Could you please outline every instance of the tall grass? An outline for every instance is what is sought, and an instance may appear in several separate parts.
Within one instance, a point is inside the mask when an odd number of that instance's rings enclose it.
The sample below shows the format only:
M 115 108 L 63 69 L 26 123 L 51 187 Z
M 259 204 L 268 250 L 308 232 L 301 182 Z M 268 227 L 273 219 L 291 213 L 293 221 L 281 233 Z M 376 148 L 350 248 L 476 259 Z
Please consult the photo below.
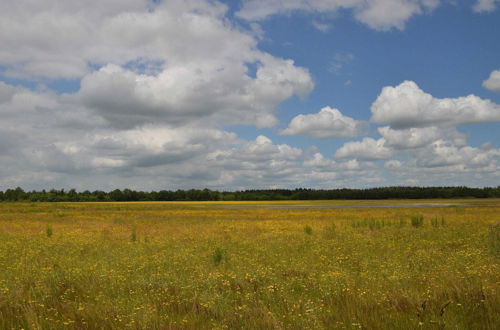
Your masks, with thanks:
M 431 218 L 431 225 L 435 228 L 441 227 L 445 226 L 445 219 L 442 215 L 440 218 L 436 217 Z
M 411 223 L 414 208 L 346 210 L 222 209 L 220 204 L 199 203 L 19 204 L 0 203 L 0 329 L 333 329 L 495 329 L 500 323 L 500 299 L 497 285 L 500 272 L 499 245 L 498 206 L 465 207 L 459 212 L 445 208 L 425 208 L 418 211 L 429 222 L 415 229 Z M 48 223 L 56 230 L 51 240 L 40 235 Z M 307 226 L 311 227 L 311 235 L 304 233 Z M 441 218 L 446 217 L 446 226 L 442 225 Z M 438 228 L 431 224 L 437 218 Z M 63 211 L 66 217 L 56 216 Z
M 330 224 L 324 227 L 324 237 L 327 239 L 334 239 L 337 233 L 337 227 L 335 223 L 330 223 Z
M 307 235 L 311 235 L 313 234 L 313 230 L 311 226 L 307 225 L 304 227 L 304 231 Z
M 51 236 L 52 238 L 53 233 L 53 229 L 51 225 L 49 224 L 47 224 L 45 230 L 46 236 L 50 238 Z
M 137 240 L 137 230 L 136 226 L 133 226 L 131 232 L 130 238 L 131 242 L 136 242 Z
M 411 223 L 413 227 L 418 228 L 422 227 L 424 224 L 424 219 L 423 215 L 413 215 L 411 218 Z
M 500 256 L 500 222 L 497 222 L 497 223 L 490 225 L 488 239 L 490 247 L 493 253 L 499 256 Z
M 219 247 L 216 247 L 213 252 L 212 255 L 212 259 L 215 265 L 219 265 L 223 260 L 227 258 L 227 252 L 223 249 Z

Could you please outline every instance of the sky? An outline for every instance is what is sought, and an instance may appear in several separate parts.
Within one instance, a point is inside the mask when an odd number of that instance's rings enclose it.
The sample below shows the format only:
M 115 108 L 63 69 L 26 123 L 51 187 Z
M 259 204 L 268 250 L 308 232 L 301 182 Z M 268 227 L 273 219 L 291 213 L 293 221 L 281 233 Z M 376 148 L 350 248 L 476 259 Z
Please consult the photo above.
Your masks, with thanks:
M 0 191 L 19 186 L 25 189 L 46 189 L 109 190 L 126 188 L 144 190 L 206 188 L 224 190 L 266 188 L 358 188 L 388 186 L 500 186 L 500 0 L 114 0 L 19 0 L 0 2 Z

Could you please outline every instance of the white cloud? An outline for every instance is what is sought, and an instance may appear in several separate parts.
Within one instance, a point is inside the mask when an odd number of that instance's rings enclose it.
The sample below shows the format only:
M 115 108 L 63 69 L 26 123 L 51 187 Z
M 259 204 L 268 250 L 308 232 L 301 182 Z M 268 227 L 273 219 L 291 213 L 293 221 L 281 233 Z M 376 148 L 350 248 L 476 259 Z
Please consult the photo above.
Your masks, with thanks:
M 43 1 L 21 0 L 14 3 L 1 2 L 0 7 L 0 63 L 8 67 L 12 75 L 58 78 L 79 78 L 90 70 L 89 64 L 102 64 L 113 63 L 122 65 L 140 58 L 154 60 L 168 60 L 168 63 L 187 63 L 199 61 L 210 62 L 212 58 L 217 59 L 216 54 L 230 59 L 238 47 L 243 51 L 255 45 L 255 40 L 222 20 L 227 8 L 219 3 L 211 3 L 201 0 L 183 1 L 177 0 L 167 1 L 153 5 L 153 2 L 142 0 L 105 1 L 91 0 L 84 3 L 76 0 L 51 0 Z M 250 53 L 248 60 L 255 54 Z
M 332 27 L 330 24 L 316 21 L 313 21 L 312 23 L 313 27 L 320 31 L 325 33 L 329 31 Z
M 474 95 L 470 95 L 465 97 L 438 99 L 420 89 L 414 81 L 406 81 L 395 87 L 384 87 L 381 93 L 371 107 L 372 115 L 371 122 L 380 123 L 389 123 L 392 128 L 424 127 L 433 126 L 452 126 L 465 124 L 500 121 L 500 106 L 488 100 L 482 99 Z
M 275 187 L 361 187 L 414 182 L 414 184 L 446 184 L 487 185 L 498 180 L 500 151 L 485 143 L 481 148 L 467 147 L 459 133 L 447 128 L 431 128 L 400 130 L 380 130 L 384 138 L 377 140 L 368 138 L 358 142 L 348 142 L 336 152 L 335 159 L 325 157 L 314 148 L 308 151 L 282 143 L 276 144 L 263 135 L 249 142 L 239 138 L 233 133 L 200 122 L 174 126 L 161 122 L 127 128 L 111 125 L 98 114 L 78 104 L 67 103 L 66 98 L 48 91 L 33 91 L 4 84 L 0 88 L 6 96 L 0 104 L 1 121 L 0 128 L 0 189 L 19 186 L 29 189 L 44 189 L 55 187 L 108 190 L 117 188 L 148 189 L 167 189 L 208 187 L 222 190 Z M 418 142 L 424 133 L 438 139 L 427 144 Z M 406 144 L 388 146 L 398 139 L 408 140 Z M 387 159 L 384 165 L 373 160 Z
M 98 155 L 97 159 L 108 158 L 126 167 L 152 167 L 164 165 L 182 163 L 206 154 L 218 148 L 236 143 L 237 139 L 236 134 L 223 131 L 198 127 L 180 127 L 172 128 L 160 126 L 147 126 L 124 131 L 97 133 L 89 139 L 84 149 L 80 149 L 79 152 L 91 155 Z M 65 150 L 72 146 L 65 145 Z
M 488 79 L 483 82 L 483 87 L 484 87 L 490 90 L 500 92 L 500 70 L 494 70 L 496 71 L 492 71 Z
M 313 83 L 307 71 L 294 66 L 293 62 L 278 59 L 263 55 L 263 61 L 257 70 L 255 78 L 248 77 L 244 64 L 219 63 L 221 66 L 168 67 L 156 76 L 138 74 L 115 65 L 108 65 L 82 79 L 81 90 L 75 95 L 67 98 L 73 101 L 93 108 L 114 126 L 129 127 L 155 121 L 177 124 L 201 120 L 206 121 L 208 117 L 213 117 L 212 121 L 221 124 L 254 124 L 260 127 L 274 126 L 277 122 L 273 115 L 278 104 L 294 95 L 304 96 L 312 89 Z
M 453 142 L 454 145 L 459 145 L 461 146 L 466 145 L 466 138 L 465 134 L 459 132 L 453 128 L 444 128 L 432 127 L 416 128 L 400 129 L 396 130 L 391 128 L 388 126 L 378 128 L 378 131 L 386 141 L 386 145 L 398 149 L 410 149 L 424 147 L 439 139 L 445 139 Z
M 487 143 L 478 148 L 467 146 L 464 135 L 452 129 L 442 130 L 423 128 L 425 129 L 416 129 L 421 133 L 428 132 L 435 140 L 430 143 L 422 143 L 416 148 L 410 148 L 406 145 L 402 148 L 394 150 L 396 156 L 401 156 L 405 160 L 393 159 L 386 162 L 384 166 L 391 174 L 398 184 L 439 185 L 491 186 L 491 182 L 497 182 L 500 171 L 500 149 L 496 149 Z M 410 129 L 396 134 L 403 134 L 401 138 L 406 139 L 405 135 L 414 130 Z M 415 140 L 410 139 L 407 143 Z
M 277 124 L 274 114 L 279 103 L 293 96 L 305 97 L 313 88 L 313 81 L 308 71 L 295 65 L 293 61 L 275 57 L 258 49 L 257 43 L 261 33 L 255 23 L 249 31 L 232 24 L 225 16 L 228 7 L 217 2 L 201 0 L 152 2 L 131 0 L 89 2 L 48 0 L 42 4 L 35 1 L 24 0 L 9 4 L 0 3 L 0 64 L 5 69 L 2 74 L 34 80 L 76 78 L 82 87 L 76 93 L 59 95 L 49 90 L 33 91 L 0 83 L 0 122 L 1 152 L 0 187 L 19 185 L 38 188 L 67 186 L 91 188 L 121 187 L 158 188 L 197 186 L 202 182 L 220 187 L 226 183 L 233 188 L 245 167 L 255 167 L 247 176 L 252 186 L 270 184 L 273 174 L 281 177 L 302 165 L 302 150 L 284 144 L 276 145 L 263 136 L 251 141 L 240 141 L 235 134 L 222 130 L 224 126 L 232 124 L 252 124 L 262 128 Z M 216 155 L 233 157 L 234 170 L 226 172 L 216 159 L 208 157 Z M 261 181 L 251 179 L 256 172 L 261 177 Z
M 0 2 L 0 65 L 5 67 L 4 75 L 36 79 L 57 78 L 83 78 L 81 91 L 75 96 L 67 97 L 66 101 L 91 107 L 112 125 L 128 128 L 153 122 L 184 124 L 198 118 L 221 124 L 252 124 L 262 128 L 277 125 L 274 113 L 278 104 L 294 95 L 304 97 L 313 89 L 313 82 L 308 70 L 294 66 L 293 61 L 278 58 L 257 49 L 258 34 L 256 25 L 251 31 L 246 31 L 226 20 L 227 7 L 219 2 L 200 0 L 183 1 L 177 0 L 154 2 L 145 0 L 101 1 L 51 0 L 41 2 L 22 0 L 13 3 Z M 249 65 L 257 66 L 256 77 L 250 76 Z M 94 67 L 102 67 L 97 72 Z
M 279 104 L 294 95 L 304 97 L 312 90 L 314 85 L 308 70 L 296 66 L 292 60 L 281 59 L 259 50 L 257 46 L 259 35 L 257 24 L 249 32 L 232 24 L 226 17 L 227 7 L 219 2 L 200 0 L 174 0 L 157 3 L 142 0 L 106 1 L 87 1 L 84 6 L 80 1 L 72 0 L 65 1 L 53 0 L 44 1 L 43 5 L 35 1 L 21 0 L 11 4 L 0 2 L 0 65 L 5 67 L 4 75 L 34 79 L 81 78 L 81 90 L 75 95 L 67 95 L 63 101 L 91 108 L 115 127 L 130 128 L 150 123 L 185 124 L 195 120 L 216 123 L 220 126 L 231 124 L 248 124 L 260 127 L 270 127 L 278 124 L 274 114 Z M 255 77 L 249 67 L 257 67 Z
M 481 168 L 475 167 L 476 168 L 460 165 L 456 165 L 425 167 L 417 164 L 414 160 L 403 163 L 400 167 L 388 169 L 390 171 L 392 180 L 397 184 L 427 186 L 434 186 L 438 185 L 445 186 L 460 186 L 465 185 L 475 187 L 482 187 L 495 185 L 491 182 L 497 182 L 500 177 L 499 172 L 500 168 L 497 162 Z
M 392 170 L 401 168 L 403 166 L 401 162 L 398 160 L 390 160 L 384 163 L 384 167 L 388 169 L 392 169 Z
M 404 29 L 406 21 L 410 19 L 413 16 L 422 13 L 422 3 L 417 1 L 397 0 L 373 0 L 367 2 L 367 5 L 357 10 L 355 15 L 357 19 L 372 28 L 378 30 L 388 30 L 392 28 Z
M 227 159 L 232 161 L 230 162 L 236 161 L 247 162 L 252 161 L 252 167 L 255 161 L 257 163 L 262 162 L 271 162 L 277 160 L 297 160 L 302 154 L 302 149 L 294 148 L 286 144 L 278 145 L 273 144 L 269 138 L 261 135 L 257 137 L 254 141 L 248 141 L 242 148 L 234 148 L 230 150 L 217 151 L 211 156 L 215 159 Z
M 500 2 L 497 0 L 477 0 L 477 1 L 473 7 L 473 10 L 478 13 L 487 12 L 495 11 L 497 2 Z
M 253 141 L 248 141 L 242 145 L 228 149 L 216 151 L 207 156 L 206 163 L 220 173 L 220 179 L 231 185 L 244 189 L 248 187 L 269 187 L 278 183 L 281 188 L 301 179 L 299 177 L 304 175 L 304 171 L 302 167 L 302 159 L 303 153 L 301 149 L 295 148 L 285 144 L 276 145 L 268 138 L 264 136 L 259 136 Z
M 19 89 L 0 81 L 0 104 L 5 103 L 10 101 L 12 96 L 16 93 Z
M 15 90 L 9 100 L 0 104 L 0 111 L 3 120 L 0 124 L 0 148 L 2 155 L 0 161 L 6 174 L 0 176 L 0 186 L 22 183 L 33 186 L 34 182 L 22 181 L 24 177 L 33 177 L 33 173 L 43 173 L 49 181 L 39 180 L 41 187 L 46 188 L 43 184 L 50 181 L 54 187 L 63 184 L 63 178 L 66 174 L 71 183 L 78 182 L 79 176 L 92 174 L 100 178 L 102 182 L 96 181 L 92 183 L 101 187 L 117 176 L 125 180 L 130 176 L 143 176 L 136 172 L 146 168 L 177 166 L 193 161 L 197 163 L 211 151 L 242 143 L 237 138 L 236 134 L 208 127 L 188 125 L 173 127 L 156 124 L 127 129 L 109 127 L 108 123 L 85 107 L 64 102 L 64 98 L 50 92 L 35 92 L 6 85 L 1 86 L 1 90 Z M 87 187 L 93 188 L 90 180 Z
M 313 81 L 308 71 L 289 60 L 275 57 L 259 49 L 258 43 L 262 36 L 262 29 L 254 22 L 248 31 L 235 25 L 226 17 L 227 7 L 216 1 L 194 0 L 170 0 L 155 4 L 145 0 L 78 1 L 74 0 L 21 1 L 0 2 L 0 64 L 3 74 L 43 83 L 50 79 L 73 78 L 81 83 L 78 92 L 62 95 L 43 87 L 33 90 L 0 82 L 0 190 L 19 185 L 27 189 L 44 189 L 55 187 L 86 189 L 172 189 L 204 186 L 219 189 L 233 189 L 267 187 L 359 187 L 392 183 L 386 173 L 391 172 L 403 182 L 419 182 L 487 185 L 499 177 L 499 152 L 491 143 L 475 148 L 466 144 L 465 136 L 452 126 L 462 123 L 494 120 L 498 105 L 475 97 L 441 100 L 430 96 L 431 102 L 421 102 L 428 95 L 414 88 L 409 92 L 417 101 L 417 115 L 398 117 L 399 111 L 407 106 L 398 96 L 381 98 L 380 110 L 389 126 L 378 129 L 383 138 L 345 143 L 335 154 L 334 159 L 325 157 L 315 149 L 305 150 L 283 143 L 275 143 L 263 135 L 248 141 L 223 128 L 232 124 L 248 124 L 269 128 L 277 123 L 275 115 L 278 104 L 295 95 L 303 98 L 313 89 Z M 281 7 L 312 11 L 330 11 L 336 8 L 351 9 L 358 19 L 377 29 L 402 28 L 408 18 L 433 6 L 436 2 L 399 1 L 383 3 L 357 0 L 299 1 L 263 2 L 263 12 L 275 3 L 274 12 L 282 12 Z M 296 116 L 282 133 L 323 138 L 356 136 L 363 124 L 328 107 L 315 114 Z M 394 13 L 378 9 L 401 5 L 408 11 Z M 385 165 L 375 160 L 386 159 Z
M 334 55 L 333 59 L 329 65 L 329 66 L 328 70 L 333 73 L 338 73 L 348 64 L 353 61 L 355 57 L 352 53 L 343 51 L 341 52 L 336 52 Z
M 304 161 L 304 165 L 307 167 L 318 168 L 332 168 L 336 163 L 333 159 L 328 159 L 318 152 L 315 152 L 312 157 Z
M 464 168 L 488 167 L 496 164 L 495 158 L 500 157 L 500 150 L 494 149 L 486 151 L 476 148 L 468 146 L 457 147 L 448 141 L 442 140 L 438 140 L 416 154 L 417 165 L 421 167 L 432 167 L 457 166 Z
M 365 138 L 361 141 L 357 141 L 347 142 L 340 148 L 336 152 L 334 156 L 336 158 L 355 158 L 361 160 L 376 160 L 387 159 L 391 157 L 392 153 L 391 149 L 385 146 L 386 141 L 382 138 L 377 140 L 370 138 Z
M 289 13 L 294 11 L 323 12 L 334 12 L 344 9 L 352 10 L 354 17 L 359 21 L 376 30 L 404 29 L 406 22 L 413 16 L 432 10 L 439 5 L 439 0 L 334 0 L 289 0 L 285 1 L 277 0 L 249 0 L 244 3 L 243 8 L 236 14 L 240 17 L 249 20 L 259 20 L 264 19 L 272 15 Z
M 328 107 L 323 107 L 319 113 L 306 115 L 299 115 L 293 118 L 288 127 L 280 132 L 281 135 L 294 135 L 311 136 L 325 139 L 326 138 L 354 137 L 360 134 L 360 132 L 367 126 L 364 122 L 355 120 L 342 114 L 339 110 Z

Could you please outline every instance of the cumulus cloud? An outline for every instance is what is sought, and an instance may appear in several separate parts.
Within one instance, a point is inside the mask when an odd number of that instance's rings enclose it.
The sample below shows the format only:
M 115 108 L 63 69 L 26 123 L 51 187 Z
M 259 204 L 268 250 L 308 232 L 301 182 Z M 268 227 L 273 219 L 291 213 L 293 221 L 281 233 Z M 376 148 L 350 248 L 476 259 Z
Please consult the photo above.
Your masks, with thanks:
M 12 3 L 1 2 L 0 7 L 0 40 L 3 46 L 0 52 L 0 63 L 7 66 L 10 74 L 14 75 L 59 78 L 78 78 L 90 71 L 90 65 L 113 63 L 121 65 L 139 59 L 168 60 L 169 63 L 187 63 L 195 61 L 209 62 L 219 54 L 230 59 L 238 46 L 243 51 L 255 45 L 255 40 L 234 28 L 223 20 L 227 8 L 219 3 L 210 3 L 202 0 L 184 1 L 177 0 L 160 2 L 142 0 L 104 1 L 91 0 L 84 3 L 76 0 L 50 0 L 42 2 L 23 0 Z M 253 54 L 249 54 L 250 60 Z
M 378 131 L 385 140 L 387 146 L 397 149 L 410 149 L 423 147 L 428 145 L 437 140 L 444 139 L 451 141 L 456 145 L 464 146 L 466 143 L 466 135 L 457 131 L 456 129 L 452 128 L 427 127 L 421 128 L 393 129 L 388 126 L 378 128 Z
M 406 23 L 412 16 L 420 14 L 433 9 L 439 5 L 439 0 L 332 0 L 328 1 L 320 0 L 290 0 L 286 1 L 274 0 L 249 0 L 244 2 L 242 9 L 236 14 L 240 17 L 249 20 L 259 20 L 264 19 L 272 15 L 288 13 L 295 11 L 322 12 L 335 12 L 343 9 L 347 9 L 352 11 L 355 18 L 359 21 L 376 30 L 404 29 Z
M 260 135 L 253 141 L 248 141 L 242 148 L 237 148 L 229 150 L 215 152 L 212 156 L 215 159 L 229 159 L 232 161 L 241 161 L 243 162 L 252 161 L 251 166 L 255 165 L 254 161 L 261 162 L 272 162 L 276 160 L 296 160 L 303 154 L 301 149 L 291 147 L 285 144 L 279 145 L 275 145 L 268 137 Z
M 498 162 L 482 168 L 473 168 L 461 165 L 452 165 L 437 167 L 424 167 L 417 164 L 413 161 L 402 162 L 402 166 L 394 168 L 388 169 L 394 182 L 398 184 L 426 186 L 434 186 L 438 183 L 441 185 L 450 186 L 465 185 L 477 187 L 491 186 L 492 182 L 496 182 L 500 178 Z
M 90 155 L 96 155 L 95 161 L 115 167 L 128 167 L 132 168 L 139 167 L 143 168 L 182 163 L 206 154 L 218 148 L 236 143 L 237 139 L 236 134 L 219 130 L 199 127 L 180 127 L 172 128 L 160 126 L 146 126 L 123 131 L 97 133 L 90 138 L 84 146 L 86 150 L 82 150 L 81 145 L 71 145 L 72 143 L 65 145 L 64 150 L 76 149 L 80 153 L 86 153 Z
M 494 91 L 500 92 L 500 70 L 494 70 L 496 71 L 492 71 L 488 79 L 483 82 L 483 87 L 488 89 Z
M 373 0 L 367 2 L 367 5 L 363 6 L 356 12 L 355 16 L 359 21 L 364 23 L 373 29 L 382 30 L 388 30 L 392 28 L 404 29 L 406 21 L 410 19 L 413 16 L 422 13 L 424 3 L 416 1 L 396 0 Z
M 353 54 L 348 52 L 342 51 L 344 52 L 339 52 L 335 53 L 333 59 L 329 65 L 328 69 L 330 72 L 338 74 L 341 70 L 355 58 Z
M 401 159 L 390 159 L 383 165 L 391 174 L 394 180 L 400 184 L 436 185 L 438 181 L 442 185 L 455 185 L 460 184 L 478 186 L 490 186 L 492 181 L 498 180 L 500 167 L 500 150 L 487 143 L 478 148 L 467 145 L 465 135 L 453 129 L 424 128 L 420 129 L 392 130 L 385 128 L 380 134 L 396 139 L 401 138 L 403 142 L 396 145 L 393 140 L 394 153 Z M 421 139 L 420 133 L 429 134 L 432 138 Z M 381 133 L 390 133 L 385 135 Z
M 75 79 L 81 82 L 78 92 L 61 95 L 47 89 L 35 91 L 0 83 L 0 138 L 1 161 L 0 182 L 1 187 L 21 184 L 36 188 L 70 185 L 77 188 L 134 187 L 160 188 L 198 186 L 202 180 L 208 185 L 236 184 L 238 174 L 254 162 L 262 178 L 269 171 L 283 168 L 284 173 L 301 163 L 302 150 L 285 145 L 276 145 L 263 136 L 254 141 L 242 141 L 233 133 L 224 130 L 225 125 L 244 124 L 268 127 L 278 124 L 274 114 L 278 105 L 292 96 L 304 97 L 313 89 L 313 81 L 308 71 L 295 65 L 293 61 L 275 57 L 258 49 L 259 30 L 255 23 L 249 31 L 234 25 L 226 18 L 227 6 L 215 1 L 196 0 L 186 1 L 177 0 L 160 2 L 131 0 L 86 2 L 49 0 L 43 3 L 24 0 L 9 4 L 0 3 L 0 63 L 3 75 L 36 81 L 50 79 Z M 234 159 L 233 175 L 217 162 L 224 154 Z M 252 186 L 270 183 L 265 179 L 251 182 Z
M 78 104 L 68 103 L 65 96 L 58 95 L 48 90 L 34 91 L 5 84 L 0 87 L 6 96 L 0 104 L 1 120 L 0 125 L 0 189 L 21 185 L 27 189 L 45 189 L 52 187 L 107 190 L 116 188 L 149 189 L 173 189 L 205 186 L 216 189 L 236 189 L 282 187 L 362 187 L 386 184 L 416 183 L 421 184 L 460 184 L 487 185 L 498 179 L 500 151 L 486 144 L 479 148 L 467 146 L 459 133 L 447 128 L 431 128 L 396 130 L 388 128 L 379 130 L 383 138 L 376 140 L 368 138 L 358 142 L 349 142 L 339 149 L 333 159 L 326 157 L 315 149 L 303 150 L 284 143 L 275 143 L 264 135 L 248 141 L 240 138 L 234 133 L 199 122 L 177 125 L 160 122 L 128 127 L 112 126 L 93 110 Z M 428 135 L 437 140 L 428 143 L 421 135 Z M 378 159 L 388 159 L 384 164 L 379 164 Z M 405 153 L 404 160 L 400 160 L 399 153 Z M 385 176 L 387 170 L 392 176 Z M 390 159 L 394 154 L 398 159 Z
M 51 92 L 37 92 L 11 86 L 2 86 L 2 91 L 11 90 L 10 100 L 0 103 L 0 113 L 3 119 L 0 123 L 0 143 L 2 170 L 0 174 L 0 186 L 18 185 L 45 188 L 47 183 L 53 186 L 62 186 L 65 177 L 75 187 L 81 176 L 97 177 L 102 181 L 82 180 L 87 188 L 102 187 L 108 185 L 113 188 L 113 181 L 119 182 L 133 176 L 142 177 L 144 169 L 167 167 L 171 171 L 163 176 L 167 181 L 171 180 L 170 173 L 174 173 L 170 167 L 184 166 L 191 162 L 200 163 L 207 154 L 219 149 L 242 143 L 234 133 L 213 128 L 190 124 L 176 127 L 166 126 L 160 123 L 126 129 L 109 127 L 107 122 L 85 107 L 65 102 L 65 98 Z M 25 178 L 37 177 L 37 181 L 30 181 Z M 178 177 L 178 168 L 172 176 Z
M 280 183 L 281 188 L 299 180 L 300 176 L 304 174 L 301 166 L 303 153 L 301 149 L 284 144 L 275 145 L 268 137 L 260 135 L 253 141 L 248 141 L 242 145 L 224 150 L 219 150 L 212 153 L 207 157 L 207 163 L 221 172 L 220 179 L 226 182 L 232 182 L 232 185 L 243 188 L 266 185 Z
M 332 27 L 330 24 L 316 21 L 313 21 L 312 23 L 313 27 L 317 29 L 317 30 L 325 33 L 329 31 Z
M 9 169 L 9 174 L 0 178 L 0 184 L 7 180 L 12 180 L 24 171 L 31 172 L 37 172 L 42 168 L 50 172 L 69 173 L 78 170 L 78 163 L 69 157 L 56 146 L 56 142 L 77 139 L 83 136 L 87 130 L 92 130 L 100 126 L 99 119 L 83 113 L 76 107 L 69 107 L 59 102 L 57 95 L 51 92 L 36 92 L 24 88 L 9 86 L 11 94 L 8 100 L 0 103 L 0 113 L 2 117 L 0 124 L 0 135 L 5 135 L 8 146 L 3 152 L 2 166 Z
M 323 107 L 319 113 L 306 115 L 299 115 L 293 118 L 288 127 L 280 132 L 281 135 L 294 135 L 311 136 L 325 139 L 328 138 L 353 137 L 357 136 L 366 127 L 365 123 L 343 115 L 339 110 L 328 107 Z
M 0 81 L 0 104 L 5 103 L 11 100 L 11 98 L 19 89 Z
M 495 158 L 500 157 L 500 150 L 493 149 L 486 151 L 476 148 L 468 146 L 458 147 L 448 141 L 442 140 L 437 140 L 424 150 L 420 151 L 417 158 L 417 164 L 421 167 L 435 167 L 452 166 L 454 165 L 463 168 L 470 167 L 468 168 L 496 166 Z
M 318 152 L 316 152 L 309 158 L 304 161 L 304 165 L 308 167 L 317 168 L 329 168 L 333 167 L 336 163 L 333 159 L 328 159 Z
M 467 145 L 464 135 L 452 126 L 461 123 L 495 120 L 497 105 L 475 97 L 442 100 L 428 97 L 417 88 L 409 89 L 417 107 L 397 99 L 401 93 L 392 98 L 383 92 L 373 109 L 388 125 L 379 129 L 380 140 L 370 138 L 344 144 L 332 157 L 326 157 L 316 149 L 304 150 L 285 143 L 277 143 L 262 135 L 253 140 L 246 140 L 229 131 L 228 125 L 241 124 L 269 127 L 277 124 L 276 111 L 280 103 L 294 96 L 305 97 L 314 86 L 310 73 L 290 60 L 273 56 L 257 47 L 263 31 L 254 23 L 248 30 L 231 22 L 227 16 L 228 7 L 216 1 L 194 0 L 148 1 L 144 0 L 76 1 L 44 0 L 0 2 L 0 64 L 3 76 L 18 77 L 26 85 L 40 86 L 31 89 L 0 82 L 0 190 L 21 185 L 27 189 L 44 189 L 55 187 L 85 189 L 172 189 L 204 186 L 217 189 L 236 189 L 278 187 L 361 187 L 392 183 L 387 171 L 404 181 L 433 178 L 432 184 L 451 181 L 455 184 L 489 183 L 499 176 L 499 151 L 490 143 L 477 148 Z M 408 18 L 436 5 L 433 1 L 396 0 L 387 2 L 354 0 L 312 1 L 292 1 L 262 1 L 262 12 L 276 5 L 271 14 L 281 12 L 283 6 L 291 10 L 333 11 L 339 8 L 351 9 L 357 19 L 377 29 L 403 28 Z M 296 116 L 282 133 L 286 135 L 306 135 L 322 138 L 359 136 L 362 123 L 344 115 L 338 110 L 328 107 L 315 114 Z M 59 85 L 61 79 L 73 79 L 80 86 L 77 91 L 62 94 L 42 86 L 52 79 Z M 404 5 L 405 11 L 395 13 L 387 9 Z M 401 109 L 417 115 L 398 117 Z M 256 0 L 247 1 L 241 13 Z
M 357 141 L 347 142 L 340 148 L 336 151 L 334 157 L 337 158 L 354 158 L 362 160 L 378 160 L 387 159 L 392 156 L 392 150 L 385 146 L 386 141 L 383 138 L 376 140 L 372 138 L 365 138 L 361 141 Z
M 490 12 L 495 10 L 496 8 L 496 6 L 499 1 L 497 0 L 477 0 L 477 1 L 473 7 L 473 9 L 474 11 L 479 13 L 486 12 Z
M 438 99 L 429 94 L 423 92 L 414 82 L 407 81 L 396 87 L 385 87 L 372 106 L 372 121 L 380 123 L 388 123 L 389 126 L 379 127 L 378 130 L 387 148 L 391 148 L 394 155 L 403 157 L 403 159 L 390 159 L 383 165 L 398 180 L 402 180 L 408 184 L 433 184 L 437 182 L 449 184 L 457 184 L 457 182 L 472 182 L 476 185 L 487 185 L 487 178 L 493 178 L 499 168 L 498 163 L 500 151 L 491 146 L 478 148 L 467 145 L 467 136 L 457 130 L 456 126 L 466 124 L 500 120 L 500 107 L 488 100 L 483 100 L 473 95 L 450 99 Z
M 473 95 L 455 98 L 436 98 L 420 89 L 414 81 L 406 81 L 395 87 L 384 87 L 381 93 L 371 107 L 372 114 L 371 121 L 377 123 L 388 123 L 393 128 L 423 127 L 434 126 L 452 126 L 465 124 L 500 121 L 500 106 L 494 103 L 489 100 L 485 100 Z
M 384 167 L 388 169 L 398 169 L 402 167 L 402 163 L 398 160 L 389 160 L 384 163 Z
M 307 71 L 301 68 L 295 67 L 292 61 L 281 60 L 265 55 L 253 79 L 246 74 L 246 68 L 240 63 L 234 66 L 223 64 L 224 70 L 219 67 L 177 67 L 167 68 L 156 76 L 138 74 L 115 65 L 108 65 L 82 79 L 80 92 L 68 98 L 74 102 L 82 104 L 94 109 L 113 125 L 129 127 L 155 121 L 159 121 L 174 124 L 189 122 L 201 118 L 212 117 L 213 121 L 224 124 L 254 124 L 260 127 L 274 126 L 277 122 L 273 115 L 278 104 L 294 95 L 305 96 L 313 87 L 312 81 Z
M 270 127 L 278 124 L 274 114 L 279 103 L 293 96 L 305 97 L 315 86 L 308 71 L 295 65 L 293 61 L 275 57 L 258 49 L 255 29 L 248 32 L 226 20 L 227 7 L 219 2 L 200 0 L 185 1 L 177 0 L 159 2 L 130 0 L 120 1 L 93 1 L 89 2 L 49 0 L 42 4 L 25 0 L 9 4 L 0 3 L 0 64 L 5 68 L 4 75 L 34 79 L 82 78 L 80 92 L 65 97 L 65 102 L 94 109 L 95 113 L 116 127 L 129 128 L 151 123 L 185 124 L 197 119 L 222 125 L 243 124 Z M 0 92 L 0 99 L 8 96 L 8 92 Z M 255 75 L 250 72 L 250 67 L 257 67 Z

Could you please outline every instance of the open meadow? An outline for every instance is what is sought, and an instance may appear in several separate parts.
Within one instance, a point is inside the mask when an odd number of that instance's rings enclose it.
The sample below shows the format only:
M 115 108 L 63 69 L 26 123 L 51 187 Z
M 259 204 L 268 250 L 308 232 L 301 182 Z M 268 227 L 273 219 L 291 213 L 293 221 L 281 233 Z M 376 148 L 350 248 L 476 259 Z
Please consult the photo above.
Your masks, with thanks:
M 319 329 L 323 328 L 356 329 L 498 329 L 500 324 L 500 199 L 479 200 L 242 202 L 54 203 L 0 203 L 0 329 L 240 329 Z M 362 208 L 330 208 L 330 206 L 366 206 Z M 366 207 L 390 204 L 400 207 Z M 407 204 L 423 204 L 423 207 L 411 207 Z

